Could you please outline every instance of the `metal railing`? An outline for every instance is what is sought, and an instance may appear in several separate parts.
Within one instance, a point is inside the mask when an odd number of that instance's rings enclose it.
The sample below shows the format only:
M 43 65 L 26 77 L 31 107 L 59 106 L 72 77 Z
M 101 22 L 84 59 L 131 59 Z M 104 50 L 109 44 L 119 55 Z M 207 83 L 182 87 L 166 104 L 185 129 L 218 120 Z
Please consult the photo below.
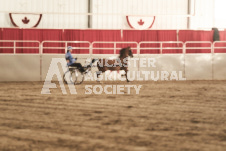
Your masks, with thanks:
M 32 41 L 28 40 L 30 41 L 23 40 L 25 41 L 21 40 L 0 40 L 0 45 L 0 49 L 12 49 L 13 51 L 14 52 L 10 54 L 19 54 L 15 51 L 18 49 L 37 49 L 38 51 L 38 53 L 27 53 L 30 54 L 40 54 L 41 52 L 40 42 L 38 41 Z M 24 46 L 24 44 L 26 45 L 26 43 L 29 44 L 34 43 L 39 45 L 35 47 L 33 45 L 32 47 L 28 46 Z M 19 45 L 23 45 L 23 47 L 19 46 L 16 45 L 19 43 L 21 44 Z M 6 46 L 1 46 L 2 45 L 8 45 Z M 1 51 L 0 53 L 1 55 Z
M 178 41 L 142 41 L 138 43 L 139 42 L 129 41 L 95 41 L 91 43 L 92 42 L 86 41 L 44 41 L 40 43 L 39 41 L 34 41 L 12 40 L 0 40 L 0 54 L 23 54 L 25 53 L 21 52 L 17 52 L 18 49 L 33 49 L 33 50 L 37 49 L 39 51 L 36 53 L 33 52 L 29 53 L 29 52 L 24 54 L 28 54 L 53 54 L 54 53 L 48 52 L 44 52 L 44 50 L 64 50 L 60 54 L 65 53 L 66 53 L 67 49 L 67 46 L 71 45 L 73 48 L 73 50 L 77 50 L 81 51 L 77 54 L 82 54 L 95 55 L 94 51 L 97 50 L 112 50 L 113 53 L 109 53 L 112 54 L 117 54 L 117 51 L 123 47 L 121 46 L 131 46 L 131 47 L 134 52 L 137 51 L 135 54 L 139 55 L 140 54 L 144 54 L 146 53 L 142 53 L 143 50 L 158 50 L 159 54 L 163 54 L 165 50 L 182 50 L 180 51 L 172 52 L 175 53 L 184 54 L 191 53 L 187 51 L 190 50 L 197 50 L 197 53 L 204 53 L 198 51 L 203 50 L 208 50 L 208 52 L 203 52 L 206 53 L 226 53 L 226 41 L 218 41 L 211 43 L 213 42 L 207 41 L 189 41 L 182 43 L 184 42 Z M 9 49 L 14 50 L 11 52 L 4 52 L 1 50 L 7 50 Z M 87 53 L 81 52 L 83 50 L 87 50 Z M 217 50 L 221 50 L 223 52 L 214 52 Z M 28 46 L 32 44 L 33 45 L 38 45 L 36 46 Z M 59 54 L 58 52 L 54 54 Z M 148 53 L 146 54 L 151 54 L 152 53 Z M 198 47 L 195 45 L 199 45 Z
M 176 50 L 182 50 L 181 52 L 182 54 L 184 49 L 183 45 L 184 46 L 183 42 L 179 41 L 163 41 L 159 42 L 153 41 L 143 41 L 139 43 L 139 50 L 139 54 L 141 53 L 140 51 L 143 50 L 159 50 L 160 54 L 164 53 L 163 52 L 163 50 L 170 50 L 168 49 L 173 50 L 171 49 Z M 145 45 L 143 44 L 149 45 L 147 44 L 157 45 L 159 46 L 148 47 L 144 47 L 141 45 Z M 176 45 L 176 46 L 171 47 L 167 46 L 169 47 L 164 47 L 164 44 L 169 44 Z
M 212 42 L 208 41 L 188 41 L 184 43 L 184 53 L 188 53 L 187 50 L 210 50 L 209 54 L 210 53 L 214 53 L 213 52 Z M 186 45 L 190 45 L 188 44 L 193 45 L 206 45 L 206 44 L 210 46 L 202 46 L 204 47 L 201 46 L 197 46 L 199 47 L 195 46 L 190 46 L 190 47 Z M 203 53 L 202 51 L 201 53 Z
M 214 51 L 217 50 L 219 51 L 220 50 L 225 53 L 226 53 L 226 41 L 217 41 L 213 42 L 213 47 L 212 45 L 213 51 L 213 53 L 217 53 Z M 220 46 L 219 47 L 219 45 L 220 45 Z M 219 52 L 218 51 L 218 53 L 219 53 Z
M 132 51 L 134 49 L 138 50 L 139 49 L 138 44 L 137 42 L 125 41 L 127 42 L 117 41 L 106 41 L 108 42 L 102 41 L 94 41 L 93 43 L 92 41 L 91 50 L 92 51 L 91 54 L 93 54 L 93 50 L 113 50 L 113 54 L 116 54 L 116 51 L 121 49 L 123 47 L 117 47 L 117 45 L 127 44 L 127 46 L 131 46 Z M 98 44 L 101 45 L 101 44 L 104 45 L 108 45 L 113 44 L 113 47 L 96 47 L 94 46 Z M 135 45 L 135 47 L 133 46 L 130 45 Z
M 88 49 L 89 50 L 89 54 L 92 54 L 90 53 L 91 51 L 91 43 L 88 41 L 43 41 L 41 44 L 41 54 L 43 54 L 43 50 L 45 49 L 54 50 L 58 49 L 56 50 L 64 50 L 64 54 L 65 53 L 67 52 L 67 48 L 71 43 L 71 45 L 76 44 L 87 44 L 88 46 L 89 47 L 85 46 L 79 46 L 73 47 L 73 50 L 82 50 L 80 49 L 85 50 L 86 48 L 86 50 Z M 47 46 L 43 46 L 46 44 L 63 44 L 65 45 L 61 47 L 57 47 L 51 46 L 52 47 Z

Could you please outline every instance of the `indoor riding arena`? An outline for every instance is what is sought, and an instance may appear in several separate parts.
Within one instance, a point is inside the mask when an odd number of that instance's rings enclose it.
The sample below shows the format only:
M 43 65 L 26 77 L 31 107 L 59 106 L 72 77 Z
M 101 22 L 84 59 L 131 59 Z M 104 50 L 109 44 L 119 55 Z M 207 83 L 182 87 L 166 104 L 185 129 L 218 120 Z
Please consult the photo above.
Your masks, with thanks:
M 225 0 L 16 0 L 0 0 L 0 151 L 226 151 L 226 17 Z

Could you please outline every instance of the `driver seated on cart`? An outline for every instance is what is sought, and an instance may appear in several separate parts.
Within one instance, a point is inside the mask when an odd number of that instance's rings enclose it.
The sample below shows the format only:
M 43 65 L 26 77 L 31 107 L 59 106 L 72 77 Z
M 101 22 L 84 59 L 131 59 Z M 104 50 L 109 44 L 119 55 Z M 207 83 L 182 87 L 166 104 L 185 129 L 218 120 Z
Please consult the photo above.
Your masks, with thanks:
M 77 58 L 73 58 L 71 53 L 72 53 L 73 48 L 70 46 L 68 46 L 67 49 L 67 53 L 65 54 L 65 58 L 67 62 L 67 65 L 71 67 L 77 67 L 80 72 L 82 73 L 86 71 L 86 69 L 90 68 L 92 64 L 95 60 L 96 59 L 93 59 L 91 64 L 90 64 L 86 67 L 84 67 L 80 64 L 82 63 L 76 63 Z

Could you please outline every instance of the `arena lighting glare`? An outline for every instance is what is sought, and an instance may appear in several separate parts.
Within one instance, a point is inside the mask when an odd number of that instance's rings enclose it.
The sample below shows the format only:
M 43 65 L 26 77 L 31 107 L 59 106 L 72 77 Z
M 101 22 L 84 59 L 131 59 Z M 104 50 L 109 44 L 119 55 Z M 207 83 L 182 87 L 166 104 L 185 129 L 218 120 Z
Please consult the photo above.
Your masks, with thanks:
M 223 30 L 226 26 L 226 15 L 225 17 L 226 12 L 225 5 L 226 5 L 226 1 L 224 0 L 215 0 L 214 3 L 215 7 L 214 5 L 214 14 L 215 12 L 214 17 L 214 26 L 218 28 L 220 30 L 219 28 L 223 28 Z
M 224 0 L 215 0 L 215 18 L 218 19 L 226 19 L 226 15 L 225 17 L 226 12 L 225 5 L 226 5 L 226 1 Z M 223 20 L 222 20 L 223 22 L 225 21 Z

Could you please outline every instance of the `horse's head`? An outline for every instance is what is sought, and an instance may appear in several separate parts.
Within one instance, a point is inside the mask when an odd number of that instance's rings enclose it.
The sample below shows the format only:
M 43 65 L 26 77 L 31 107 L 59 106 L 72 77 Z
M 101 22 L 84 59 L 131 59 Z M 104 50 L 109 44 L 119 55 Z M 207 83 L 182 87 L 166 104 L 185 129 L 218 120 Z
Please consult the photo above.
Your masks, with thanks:
M 131 57 L 133 57 L 133 55 L 131 47 L 128 47 L 129 55 Z
M 131 57 L 133 57 L 133 55 L 131 47 L 129 45 L 129 47 L 121 49 L 120 52 L 120 58 Z

